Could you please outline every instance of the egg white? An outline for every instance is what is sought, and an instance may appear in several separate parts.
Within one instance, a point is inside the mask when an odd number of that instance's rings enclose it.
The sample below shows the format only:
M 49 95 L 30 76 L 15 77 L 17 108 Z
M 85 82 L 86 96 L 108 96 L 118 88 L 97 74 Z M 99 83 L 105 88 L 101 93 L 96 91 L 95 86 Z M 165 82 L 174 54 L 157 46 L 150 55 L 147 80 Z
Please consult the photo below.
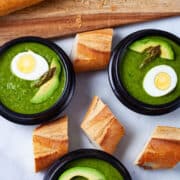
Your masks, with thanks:
M 177 76 L 175 70 L 171 67 L 167 65 L 159 65 L 149 70 L 145 76 L 143 82 L 143 87 L 147 94 L 154 97 L 158 97 L 166 95 L 173 91 L 177 84 Z M 161 90 L 156 87 L 154 81 L 157 74 L 163 72 L 164 72 L 168 74 L 171 78 L 171 83 L 169 88 L 165 90 Z
M 47 62 L 43 57 L 38 54 L 35 53 L 31 51 L 27 51 L 27 52 L 18 53 L 13 59 L 11 63 L 11 70 L 13 74 L 22 79 L 27 80 L 36 80 L 40 78 L 44 73 L 48 71 L 49 67 Z M 25 55 L 29 55 L 28 54 L 32 55 L 34 57 L 35 61 L 35 67 L 33 71 L 29 73 L 26 73 L 20 72 L 17 66 L 17 63 L 20 57 Z

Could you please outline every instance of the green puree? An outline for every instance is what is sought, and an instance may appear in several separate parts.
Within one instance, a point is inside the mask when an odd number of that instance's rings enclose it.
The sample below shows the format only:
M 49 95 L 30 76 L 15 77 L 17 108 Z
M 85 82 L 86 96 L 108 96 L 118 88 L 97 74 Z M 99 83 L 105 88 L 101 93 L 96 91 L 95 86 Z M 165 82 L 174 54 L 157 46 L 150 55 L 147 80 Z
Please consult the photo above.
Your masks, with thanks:
M 124 179 L 121 175 L 118 170 L 108 163 L 102 160 L 90 158 L 85 158 L 87 159 L 82 159 L 76 160 L 72 162 L 68 165 L 67 169 L 70 168 L 79 166 L 77 167 L 88 167 L 93 168 L 99 171 L 103 174 L 104 174 L 105 178 L 108 180 L 122 180 Z M 72 179 L 75 180 L 88 180 L 82 177 L 76 177 Z
M 59 61 L 60 61 L 59 56 L 52 50 L 46 46 L 45 46 L 41 44 L 32 42 L 29 42 L 25 43 L 21 43 L 14 46 L 9 49 L 4 53 L 0 56 L 0 101 L 7 107 L 13 111 L 24 114 L 33 114 L 41 112 L 48 109 L 56 103 L 58 99 L 62 94 L 64 89 L 66 77 L 65 79 L 65 72 L 62 65 L 61 66 L 62 71 L 59 78 L 60 82 L 59 86 L 51 97 L 46 101 L 42 103 L 38 104 L 32 104 L 30 101 L 35 94 L 38 90 L 39 88 L 32 87 L 31 85 L 32 81 L 27 81 L 19 78 L 12 74 L 10 67 L 11 66 L 11 62 L 14 56 L 21 52 L 27 51 L 30 50 L 40 55 L 46 59 L 49 65 L 50 65 L 51 62 L 53 58 Z
M 139 69 L 139 65 L 140 65 L 144 58 L 144 55 L 136 52 L 129 49 L 127 49 L 123 60 L 122 65 L 119 71 L 124 86 L 130 94 L 138 100 L 145 103 L 153 105 L 157 105 L 164 104 L 170 102 L 171 102 L 179 97 L 180 97 L 180 82 L 179 84 L 180 78 L 180 46 L 178 45 L 174 42 L 173 41 L 163 37 L 150 37 L 156 39 L 161 39 L 165 40 L 171 45 L 173 49 L 175 54 L 175 58 L 174 60 L 170 60 L 159 58 L 157 58 L 150 63 L 148 65 L 141 69 Z M 153 97 L 149 95 L 144 91 L 143 86 L 143 80 L 146 74 L 151 68 L 163 64 L 168 65 L 172 67 L 176 72 L 178 78 L 178 82 L 176 88 L 170 93 L 164 96 L 160 97 Z

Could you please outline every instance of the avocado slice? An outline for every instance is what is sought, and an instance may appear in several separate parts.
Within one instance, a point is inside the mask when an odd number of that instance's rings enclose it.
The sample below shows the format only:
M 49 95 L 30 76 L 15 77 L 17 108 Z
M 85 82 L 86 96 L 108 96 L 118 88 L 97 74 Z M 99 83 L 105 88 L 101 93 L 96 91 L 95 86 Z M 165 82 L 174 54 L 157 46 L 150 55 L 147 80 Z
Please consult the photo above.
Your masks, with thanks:
M 56 71 L 54 75 L 57 76 L 59 76 L 61 71 L 61 67 L 59 62 L 55 59 L 53 59 L 51 63 L 50 68 L 56 67 L 54 68 L 56 68 Z
M 143 38 L 143 39 L 138 40 L 133 43 L 129 46 L 130 49 L 137 52 L 142 53 L 144 52 L 144 50 L 150 47 L 153 47 L 160 46 L 161 52 L 160 57 L 163 58 L 171 60 L 175 59 L 174 58 L 174 52 L 171 46 L 167 41 L 160 39 Z
M 105 176 L 99 171 L 93 168 L 87 167 L 74 167 L 69 169 L 68 169 L 60 176 L 58 180 L 70 180 L 76 177 L 81 177 L 88 180 L 106 180 Z
M 48 81 L 40 87 L 36 94 L 35 94 L 31 100 L 31 104 L 32 103 L 36 104 L 41 103 L 47 100 L 54 92 L 58 87 L 59 85 L 59 80 L 57 76 L 52 77 L 49 81 Z
M 54 59 L 53 59 L 51 63 L 50 68 L 56 67 L 56 70 L 52 78 L 42 85 L 33 97 L 30 102 L 34 104 L 38 104 L 43 102 L 47 100 L 54 92 L 58 87 L 60 82 L 59 81 L 59 76 L 61 71 L 61 67 L 58 61 Z

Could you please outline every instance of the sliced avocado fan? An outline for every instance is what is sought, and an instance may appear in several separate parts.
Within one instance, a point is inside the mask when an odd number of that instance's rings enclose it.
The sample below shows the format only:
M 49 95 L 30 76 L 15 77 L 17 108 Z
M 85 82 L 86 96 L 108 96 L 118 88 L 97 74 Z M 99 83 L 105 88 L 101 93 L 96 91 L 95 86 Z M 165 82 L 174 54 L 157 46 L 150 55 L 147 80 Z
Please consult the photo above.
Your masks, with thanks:
M 105 176 L 99 171 L 93 168 L 85 167 L 75 167 L 68 169 L 60 176 L 58 180 L 71 180 L 76 177 L 80 177 L 84 178 L 88 180 L 106 180 Z
M 137 52 L 142 53 L 147 49 L 151 47 L 155 47 L 160 46 L 160 48 L 161 54 L 160 52 L 160 57 L 165 59 L 172 60 L 174 59 L 174 52 L 171 46 L 167 41 L 160 39 L 147 38 L 143 38 L 143 39 L 138 40 L 133 43 L 129 46 L 130 49 Z
M 60 82 L 59 81 L 59 76 L 61 71 L 61 67 L 58 61 L 54 59 L 53 59 L 51 63 L 50 68 L 56 68 L 52 78 L 50 79 L 41 86 L 40 87 L 39 89 L 33 97 L 30 102 L 36 104 L 37 104 L 41 103 L 45 101 L 50 97 L 51 97 L 51 96 L 58 87 Z

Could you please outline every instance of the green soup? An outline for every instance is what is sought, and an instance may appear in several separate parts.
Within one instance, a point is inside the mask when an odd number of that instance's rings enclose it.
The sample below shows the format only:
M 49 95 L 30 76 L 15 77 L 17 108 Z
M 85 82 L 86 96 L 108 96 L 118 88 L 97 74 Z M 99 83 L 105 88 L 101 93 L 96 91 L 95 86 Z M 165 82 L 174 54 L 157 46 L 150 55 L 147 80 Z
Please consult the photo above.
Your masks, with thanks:
M 175 55 L 175 59 L 173 60 L 164 59 L 160 58 L 157 58 L 148 64 L 148 65 L 141 69 L 139 69 L 139 66 L 145 57 L 145 55 L 141 53 L 136 52 L 129 49 L 126 50 L 122 63 L 119 69 L 119 73 L 123 84 L 125 88 L 129 93 L 130 94 L 138 100 L 147 104 L 154 105 L 159 105 L 171 102 L 179 97 L 180 97 L 180 82 L 179 84 L 180 76 L 180 46 L 171 40 L 163 37 L 157 37 L 153 36 L 149 38 L 155 39 L 159 39 L 167 41 L 172 47 Z M 164 96 L 158 97 L 153 97 L 147 94 L 144 89 L 143 86 L 143 80 L 147 72 L 152 68 L 159 65 L 168 65 L 172 67 L 175 71 L 177 75 L 178 81 L 175 89 L 170 93 Z
M 65 85 L 66 78 L 64 69 L 60 59 L 58 55 L 51 49 L 46 46 L 39 43 L 32 42 L 29 42 L 25 43 L 20 43 L 10 48 L 0 56 L 0 100 L 2 104 L 3 104 L 10 109 L 15 112 L 25 114 L 33 114 L 41 112 L 48 109 L 49 108 L 55 104 L 62 94 L 64 89 Z M 60 64 L 61 68 L 61 71 L 59 77 L 59 84 L 52 96 L 45 101 L 41 103 L 37 104 L 34 104 L 30 102 L 32 98 L 39 89 L 40 88 L 34 88 L 32 85 L 32 81 L 22 80 L 24 79 L 19 78 L 16 76 L 11 72 L 11 64 L 13 57 L 14 57 L 19 53 L 28 51 L 29 50 L 30 50 L 38 54 L 44 58 L 47 62 L 49 66 L 50 66 L 52 59 L 53 59 L 57 60 Z
M 103 174 L 105 176 L 106 180 L 122 180 L 124 179 L 117 169 L 115 168 L 110 164 L 102 160 L 90 158 L 88 158 L 84 159 L 76 160 L 70 163 L 67 167 L 67 169 L 75 167 L 88 167 L 93 168 L 97 170 Z M 86 180 L 85 178 L 81 177 L 74 177 L 73 180 Z

